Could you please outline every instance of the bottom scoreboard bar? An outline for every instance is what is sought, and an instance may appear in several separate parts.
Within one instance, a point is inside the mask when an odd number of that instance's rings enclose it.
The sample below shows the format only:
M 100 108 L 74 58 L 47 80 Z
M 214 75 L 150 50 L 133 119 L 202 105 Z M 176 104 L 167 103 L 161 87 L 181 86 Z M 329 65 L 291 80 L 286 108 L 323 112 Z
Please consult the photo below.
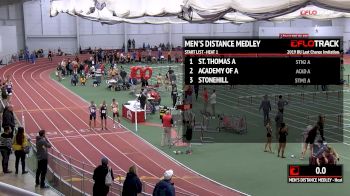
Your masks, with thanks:
M 288 183 L 341 183 L 343 182 L 343 178 L 340 176 L 338 177 L 288 177 Z
M 307 165 L 289 165 L 288 168 L 288 183 L 341 183 L 343 182 L 342 165 L 325 165 L 321 166 Z

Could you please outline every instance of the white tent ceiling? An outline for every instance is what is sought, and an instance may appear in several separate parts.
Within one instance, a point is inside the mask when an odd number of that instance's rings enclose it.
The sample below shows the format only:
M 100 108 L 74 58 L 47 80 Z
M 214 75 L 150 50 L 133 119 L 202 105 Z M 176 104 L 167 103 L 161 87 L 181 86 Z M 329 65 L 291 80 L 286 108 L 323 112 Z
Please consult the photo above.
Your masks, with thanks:
M 321 20 L 344 17 L 350 17 L 350 0 L 243 0 L 149 0 L 52 0 L 51 5 L 51 16 L 55 16 L 59 13 L 66 13 L 109 24 L 124 22 L 131 23 L 149 23 L 153 24 L 199 22 L 197 23 L 212 22 L 220 23 L 227 22 L 241 23 L 261 20 L 284 21 L 299 18 L 317 19 Z

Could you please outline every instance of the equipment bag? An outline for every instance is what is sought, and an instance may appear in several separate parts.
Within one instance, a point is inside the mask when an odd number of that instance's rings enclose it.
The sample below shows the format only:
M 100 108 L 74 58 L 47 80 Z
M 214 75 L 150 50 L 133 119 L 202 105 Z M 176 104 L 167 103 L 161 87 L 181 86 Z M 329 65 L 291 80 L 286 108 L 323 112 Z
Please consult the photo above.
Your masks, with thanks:
M 112 177 L 111 170 L 112 169 L 108 168 L 108 173 L 106 174 L 105 181 L 105 185 L 107 186 L 111 186 L 113 182 Z

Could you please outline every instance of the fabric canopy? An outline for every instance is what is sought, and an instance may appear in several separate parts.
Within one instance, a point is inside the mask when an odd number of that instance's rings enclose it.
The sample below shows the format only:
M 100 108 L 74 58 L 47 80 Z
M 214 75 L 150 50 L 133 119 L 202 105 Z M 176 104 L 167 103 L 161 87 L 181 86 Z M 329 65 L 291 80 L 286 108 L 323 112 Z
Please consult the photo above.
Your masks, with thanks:
M 317 19 L 321 20 L 345 17 L 350 17 L 350 0 L 254 0 L 213 0 L 211 1 L 205 0 L 113 0 L 51 0 L 51 10 L 50 15 L 55 16 L 60 13 L 66 13 L 97 21 L 108 24 L 125 22 L 130 23 L 148 23 L 153 24 L 176 23 L 186 23 L 190 22 L 195 23 L 215 22 L 219 23 L 228 22 L 241 23 L 262 20 L 281 21 L 302 18 Z

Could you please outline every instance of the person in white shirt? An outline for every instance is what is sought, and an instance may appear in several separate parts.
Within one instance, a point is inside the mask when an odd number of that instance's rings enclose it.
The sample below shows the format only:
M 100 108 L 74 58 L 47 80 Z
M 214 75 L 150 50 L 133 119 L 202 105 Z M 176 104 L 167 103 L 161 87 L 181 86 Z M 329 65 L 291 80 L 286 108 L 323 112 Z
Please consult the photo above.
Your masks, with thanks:
M 210 104 L 211 104 L 212 111 L 212 115 L 215 119 L 215 110 L 216 100 L 216 96 L 215 89 L 213 89 L 213 93 L 211 95 L 209 99 Z

